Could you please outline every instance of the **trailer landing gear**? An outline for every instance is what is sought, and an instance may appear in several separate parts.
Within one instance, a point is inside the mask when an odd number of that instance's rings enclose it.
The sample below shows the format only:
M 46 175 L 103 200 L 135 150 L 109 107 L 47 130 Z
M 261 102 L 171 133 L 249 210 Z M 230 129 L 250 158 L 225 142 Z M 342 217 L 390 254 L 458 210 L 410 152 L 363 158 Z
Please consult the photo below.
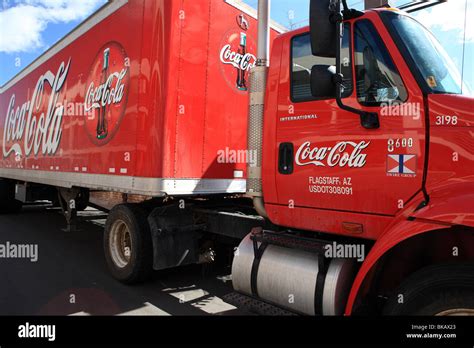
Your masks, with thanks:
M 76 208 L 75 199 L 79 192 L 78 188 L 67 189 L 61 188 L 58 191 L 58 199 L 60 204 L 67 223 L 67 227 L 63 230 L 66 232 L 72 232 L 77 231 L 76 221 L 77 217 L 77 212 Z
M 63 231 L 70 232 L 77 231 L 77 212 L 84 210 L 87 208 L 89 201 L 89 192 L 87 189 L 77 188 L 72 188 L 68 189 L 64 188 L 58 188 L 58 200 L 63 212 L 67 222 L 67 227 Z

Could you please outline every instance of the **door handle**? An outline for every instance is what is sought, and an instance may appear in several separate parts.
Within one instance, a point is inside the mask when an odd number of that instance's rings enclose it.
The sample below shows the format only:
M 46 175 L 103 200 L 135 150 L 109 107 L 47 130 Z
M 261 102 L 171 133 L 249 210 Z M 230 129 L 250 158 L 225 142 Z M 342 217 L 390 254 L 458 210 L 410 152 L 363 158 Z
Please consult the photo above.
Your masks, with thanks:
M 278 167 L 279 173 L 285 175 L 289 175 L 293 173 L 294 169 L 294 148 L 293 143 L 281 143 L 279 147 L 279 152 Z

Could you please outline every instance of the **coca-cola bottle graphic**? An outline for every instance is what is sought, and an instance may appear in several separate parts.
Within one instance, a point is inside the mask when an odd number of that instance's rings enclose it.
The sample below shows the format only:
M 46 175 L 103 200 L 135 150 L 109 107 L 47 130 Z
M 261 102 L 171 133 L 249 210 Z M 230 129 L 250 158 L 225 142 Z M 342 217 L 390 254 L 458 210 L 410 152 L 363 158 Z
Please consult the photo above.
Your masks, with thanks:
M 241 66 L 237 68 L 237 80 L 236 84 L 238 89 L 243 91 L 247 91 L 247 84 L 245 75 L 246 71 Z M 242 57 L 241 63 L 245 56 L 247 52 L 246 53 L 247 45 L 247 36 L 245 33 L 241 32 L 240 37 L 240 42 L 239 53 Z
M 106 105 L 100 105 L 98 111 L 97 135 L 97 139 L 105 139 L 108 134 L 107 119 L 107 115 Z M 110 53 L 110 49 L 108 48 L 104 50 L 104 57 L 103 66 L 101 74 L 101 86 L 105 86 L 106 81 L 108 76 L 109 61 Z M 98 102 L 102 104 L 102 101 Z

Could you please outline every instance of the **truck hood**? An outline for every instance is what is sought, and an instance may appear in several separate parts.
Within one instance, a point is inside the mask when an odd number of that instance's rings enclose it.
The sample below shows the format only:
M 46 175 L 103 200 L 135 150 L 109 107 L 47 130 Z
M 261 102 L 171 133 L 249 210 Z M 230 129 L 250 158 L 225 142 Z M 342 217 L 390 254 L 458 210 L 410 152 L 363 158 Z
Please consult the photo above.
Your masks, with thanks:
M 474 98 L 465 95 L 445 94 L 433 94 L 428 96 L 428 100 L 430 112 L 431 124 L 436 124 L 438 116 L 457 116 L 458 120 L 457 126 L 465 126 L 474 127 Z

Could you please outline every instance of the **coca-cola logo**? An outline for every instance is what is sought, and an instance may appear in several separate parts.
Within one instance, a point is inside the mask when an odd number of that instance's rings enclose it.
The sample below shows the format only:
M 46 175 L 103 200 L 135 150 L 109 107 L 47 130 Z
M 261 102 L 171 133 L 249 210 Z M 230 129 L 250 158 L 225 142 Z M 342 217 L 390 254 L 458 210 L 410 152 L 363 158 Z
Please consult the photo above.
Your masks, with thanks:
M 248 53 L 244 54 L 232 50 L 232 46 L 229 44 L 223 47 L 221 51 L 220 58 L 222 63 L 227 64 L 231 64 L 236 68 L 244 71 L 248 71 L 255 66 L 256 62 L 256 57 L 252 54 Z
M 40 76 L 33 91 L 31 99 L 16 107 L 16 94 L 12 95 L 8 104 L 4 127 L 3 140 L 3 157 L 7 158 L 13 153 L 18 159 L 22 156 L 28 157 L 32 154 L 36 157 L 40 153 L 47 156 L 53 156 L 57 151 L 61 141 L 64 110 L 64 106 L 58 101 L 59 95 L 65 83 L 71 63 L 71 59 L 66 63 L 62 61 L 56 73 L 49 71 Z
M 92 142 L 99 146 L 107 144 L 114 136 L 118 130 L 125 112 L 129 90 L 130 75 L 129 66 L 129 60 L 123 47 L 118 42 L 109 42 L 100 49 L 94 61 L 86 83 L 84 106 L 87 115 L 85 125 L 87 133 Z
M 125 85 L 124 86 L 123 80 L 127 73 L 128 69 L 123 69 L 122 71 L 118 72 L 111 73 L 104 84 L 97 86 L 94 85 L 94 82 L 91 82 L 87 91 L 85 99 L 85 108 L 86 112 L 90 112 L 94 109 L 98 109 L 103 108 L 109 106 L 113 104 L 117 104 L 121 102 L 123 98 Z
M 249 72 L 256 64 L 257 59 L 254 54 L 256 47 L 253 39 L 248 32 L 240 30 L 231 30 L 226 33 L 221 43 L 219 55 L 219 59 L 221 63 L 221 71 L 227 83 L 230 87 L 244 92 L 248 90 L 248 82 Z
M 296 164 L 300 166 L 313 165 L 318 166 L 341 167 L 360 168 L 365 166 L 367 155 L 362 152 L 370 145 L 370 142 L 362 141 L 358 143 L 350 141 L 340 142 L 332 147 L 320 147 L 312 146 L 309 141 L 302 144 L 296 153 L 295 160 Z

